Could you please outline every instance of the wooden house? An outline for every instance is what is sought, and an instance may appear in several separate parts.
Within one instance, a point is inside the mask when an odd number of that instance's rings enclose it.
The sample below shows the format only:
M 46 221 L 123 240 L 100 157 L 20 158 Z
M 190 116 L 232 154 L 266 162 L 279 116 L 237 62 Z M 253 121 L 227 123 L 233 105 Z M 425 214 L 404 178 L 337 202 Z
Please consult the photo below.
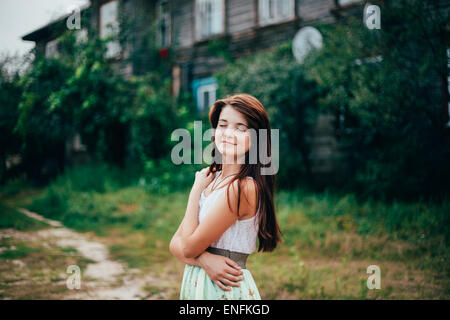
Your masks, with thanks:
M 83 31 L 86 20 L 93 27 L 90 31 L 101 37 L 105 37 L 117 31 L 121 14 L 136 23 L 132 41 L 123 49 L 119 43 L 110 43 L 107 54 L 111 62 L 125 77 L 142 72 L 129 63 L 122 63 L 145 34 L 145 28 L 152 23 L 156 26 L 158 45 L 163 53 L 170 46 L 175 54 L 175 62 L 172 67 L 173 85 L 172 92 L 175 97 L 185 91 L 192 92 L 199 112 L 206 112 L 216 99 L 217 82 L 212 75 L 226 64 L 223 58 L 211 55 L 208 50 L 208 44 L 214 40 L 219 40 L 226 44 L 230 54 L 235 57 L 270 48 L 283 41 L 292 40 L 297 31 L 304 26 L 313 26 L 319 23 L 334 23 L 341 15 L 352 14 L 362 14 L 363 1 L 355 0 L 151 0 L 92 0 L 88 6 L 80 10 L 81 30 L 76 30 L 81 37 L 89 36 L 89 32 Z M 336 170 L 335 161 L 340 156 L 339 147 L 335 137 L 333 124 L 336 120 L 336 115 L 324 114 L 319 117 L 311 139 L 312 147 L 311 158 L 312 170 L 315 175 L 327 177 Z M 57 53 L 57 39 L 62 33 L 67 31 L 67 20 L 72 14 L 68 14 L 24 36 L 23 40 L 35 41 L 38 54 L 53 56 Z M 83 147 L 78 138 L 74 137 L 74 146 Z

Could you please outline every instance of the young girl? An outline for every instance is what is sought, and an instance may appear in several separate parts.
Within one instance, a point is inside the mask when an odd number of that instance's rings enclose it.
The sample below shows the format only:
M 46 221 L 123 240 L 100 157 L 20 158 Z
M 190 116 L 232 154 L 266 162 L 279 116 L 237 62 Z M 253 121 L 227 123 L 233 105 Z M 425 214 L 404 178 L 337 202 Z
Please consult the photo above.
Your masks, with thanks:
M 275 175 L 261 175 L 264 165 L 259 160 L 260 153 L 257 149 L 258 161 L 249 161 L 249 151 L 252 144 L 259 146 L 259 129 L 267 129 L 267 150 L 263 150 L 264 154 L 270 156 L 271 147 L 270 138 L 270 125 L 266 111 L 260 101 L 248 94 L 237 94 L 216 101 L 209 113 L 209 121 L 214 130 L 215 147 L 212 152 L 213 162 L 210 166 L 196 173 L 195 181 L 191 190 L 185 215 L 170 244 L 171 253 L 186 264 L 179 299 L 261 299 L 258 289 L 250 272 L 246 267 L 247 256 L 254 252 L 259 239 L 258 251 L 273 251 L 280 240 L 280 231 L 275 214 L 274 199 Z M 257 141 L 252 141 L 249 129 L 255 129 Z M 218 150 L 217 157 L 214 150 Z

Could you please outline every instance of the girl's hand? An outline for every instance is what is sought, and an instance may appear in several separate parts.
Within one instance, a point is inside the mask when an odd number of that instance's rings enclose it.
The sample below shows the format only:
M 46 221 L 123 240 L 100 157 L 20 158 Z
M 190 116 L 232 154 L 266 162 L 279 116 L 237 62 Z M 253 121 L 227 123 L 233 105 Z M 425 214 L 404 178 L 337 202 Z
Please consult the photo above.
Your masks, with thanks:
M 199 192 L 201 192 L 212 182 L 214 178 L 216 173 L 215 172 L 213 173 L 209 171 L 209 167 L 208 167 L 196 172 L 195 180 L 194 182 L 193 189 Z
M 231 289 L 225 285 L 236 287 L 240 287 L 240 284 L 236 282 L 243 280 L 241 269 L 237 263 L 230 259 L 226 257 L 220 255 L 212 254 L 208 252 L 205 252 L 197 258 L 200 265 L 205 271 L 211 280 L 218 286 L 223 290 L 227 291 L 231 291 Z

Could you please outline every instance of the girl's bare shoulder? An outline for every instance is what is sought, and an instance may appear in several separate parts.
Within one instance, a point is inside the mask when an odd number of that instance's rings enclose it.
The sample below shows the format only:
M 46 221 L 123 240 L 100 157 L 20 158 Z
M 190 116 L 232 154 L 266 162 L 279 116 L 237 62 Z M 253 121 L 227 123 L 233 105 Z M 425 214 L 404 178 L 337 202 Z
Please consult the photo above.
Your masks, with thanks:
M 250 218 L 256 213 L 257 195 L 257 186 L 255 181 L 251 177 L 247 177 L 241 181 L 241 199 L 239 213 L 240 211 L 240 220 Z M 230 189 L 231 191 L 230 195 L 230 199 L 232 204 L 237 207 L 238 183 L 240 181 L 236 180 L 231 183 Z

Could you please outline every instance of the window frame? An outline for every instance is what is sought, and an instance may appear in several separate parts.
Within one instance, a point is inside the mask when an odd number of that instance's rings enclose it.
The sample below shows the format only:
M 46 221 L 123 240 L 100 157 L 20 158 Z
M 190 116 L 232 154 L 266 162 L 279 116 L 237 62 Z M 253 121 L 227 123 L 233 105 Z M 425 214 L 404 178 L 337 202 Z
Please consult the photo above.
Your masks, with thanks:
M 349 7 L 355 5 L 360 4 L 364 1 L 360 0 L 338 0 L 337 3 L 339 7 Z
M 286 1 L 290 1 L 291 11 L 290 9 L 291 15 L 283 18 L 281 16 L 271 20 L 263 20 L 262 9 L 263 5 L 262 4 L 263 1 L 271 1 L 269 0 L 257 0 L 257 8 L 256 12 L 257 16 L 257 25 L 261 27 L 277 24 L 286 22 L 294 20 L 296 17 L 296 9 L 295 0 L 288 0 Z M 275 1 L 285 1 L 283 0 L 272 0 Z
M 203 41 L 209 39 L 222 35 L 226 35 L 226 1 L 224 0 L 195 0 L 194 3 L 194 36 L 195 42 Z M 222 19 L 221 24 L 221 30 L 218 32 L 214 33 L 210 33 L 206 35 L 202 35 L 200 34 L 200 30 L 199 3 L 201 1 L 220 1 L 222 10 L 221 15 Z
M 166 48 L 170 46 L 172 41 L 172 27 L 171 25 L 172 19 L 171 15 L 170 4 L 168 0 L 158 0 L 156 4 L 156 8 L 158 25 L 157 38 L 158 36 L 158 47 L 161 48 Z M 161 33 L 160 24 L 163 19 L 166 23 L 166 28 L 164 40 Z M 162 14 L 162 4 L 163 4 L 165 3 L 167 7 L 167 11 L 166 12 Z
M 58 39 L 56 38 L 57 39 L 53 39 L 45 43 L 45 57 L 48 58 L 57 58 L 59 54 L 58 45 Z M 50 48 L 54 50 L 52 53 L 48 53 Z
M 217 83 L 210 83 L 212 84 L 207 84 L 199 86 L 197 89 L 197 109 L 199 112 L 203 112 L 208 111 L 212 104 L 216 101 L 217 95 L 217 91 L 218 87 Z M 209 100 L 208 105 L 204 105 L 204 99 L 203 101 L 204 94 L 205 92 L 209 92 Z M 202 106 L 200 105 L 199 101 L 202 101 Z M 212 97 L 211 92 L 215 92 L 214 93 Z
M 105 39 L 111 36 L 116 35 L 120 32 L 119 15 L 119 7 L 120 5 L 119 0 L 111 0 L 103 3 L 99 6 L 99 10 L 98 14 L 99 20 L 99 38 Z M 122 49 L 119 40 L 110 40 L 106 45 L 107 50 L 105 54 L 107 59 L 111 59 L 119 57 L 121 54 Z M 117 9 L 115 18 L 111 20 L 112 24 L 109 20 L 104 26 L 103 24 L 104 22 L 102 18 L 102 8 L 108 5 L 111 5 L 112 3 L 116 3 Z M 113 25 L 113 28 L 117 27 L 117 30 L 107 32 L 109 25 Z M 110 52 L 114 49 L 115 51 Z

